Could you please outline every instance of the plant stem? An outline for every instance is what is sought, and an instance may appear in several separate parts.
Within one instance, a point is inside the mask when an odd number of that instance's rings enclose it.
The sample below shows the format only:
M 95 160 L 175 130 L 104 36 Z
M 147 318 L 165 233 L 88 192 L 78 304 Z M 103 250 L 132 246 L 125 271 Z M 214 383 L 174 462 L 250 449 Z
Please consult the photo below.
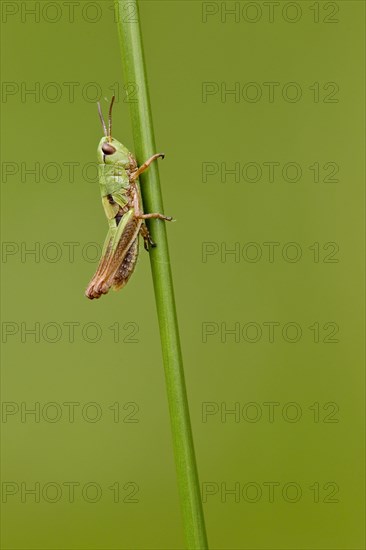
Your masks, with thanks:
M 153 239 L 158 246 L 150 251 L 150 258 L 160 333 L 173 439 L 173 444 L 183 519 L 184 530 L 188 549 L 204 550 L 208 548 L 194 449 L 184 375 L 176 310 L 165 223 L 160 220 L 152 220 L 149 225 Z M 130 103 L 136 157 L 139 165 L 156 152 L 147 80 L 146 76 L 137 0 L 115 0 L 115 5 L 125 80 L 125 83 L 135 83 L 138 91 L 138 101 Z M 144 207 L 146 212 L 164 212 L 157 163 L 155 161 L 141 177 L 141 188 Z

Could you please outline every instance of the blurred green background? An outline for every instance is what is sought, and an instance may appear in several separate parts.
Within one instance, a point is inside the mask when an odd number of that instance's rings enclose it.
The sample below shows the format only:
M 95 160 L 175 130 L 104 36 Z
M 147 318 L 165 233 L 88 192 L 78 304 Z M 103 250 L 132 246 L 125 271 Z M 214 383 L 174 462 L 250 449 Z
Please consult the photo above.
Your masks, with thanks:
M 363 240 L 363 131 L 364 3 L 359 1 L 317 2 L 215 2 L 141 1 L 140 11 L 158 151 L 167 155 L 159 165 L 166 213 L 178 219 L 168 230 L 191 414 L 209 540 L 211 549 L 363 549 Z M 83 292 L 96 267 L 96 255 L 107 229 L 95 176 L 96 148 L 102 133 L 95 102 L 116 93 L 113 134 L 133 151 L 128 100 L 138 99 L 138 84 L 123 82 L 112 1 L 98 2 L 2 2 L 2 356 L 2 492 L 2 546 L 7 549 L 179 549 L 184 547 L 159 339 L 148 257 L 142 247 L 137 269 L 126 289 L 90 303 Z M 125 14 L 134 21 L 130 5 Z

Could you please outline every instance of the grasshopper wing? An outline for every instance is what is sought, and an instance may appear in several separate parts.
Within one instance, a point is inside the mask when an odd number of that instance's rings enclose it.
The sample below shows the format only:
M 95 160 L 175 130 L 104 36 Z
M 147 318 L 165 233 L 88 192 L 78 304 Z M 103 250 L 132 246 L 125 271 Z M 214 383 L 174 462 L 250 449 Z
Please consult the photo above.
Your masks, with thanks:
M 102 294 L 107 294 L 114 282 L 114 278 L 117 272 L 122 265 L 125 258 L 129 251 L 131 246 L 137 237 L 142 223 L 134 214 L 134 209 L 130 209 L 115 226 L 110 228 L 103 250 L 103 254 L 96 272 L 89 285 L 86 291 L 86 296 L 91 299 L 98 299 Z

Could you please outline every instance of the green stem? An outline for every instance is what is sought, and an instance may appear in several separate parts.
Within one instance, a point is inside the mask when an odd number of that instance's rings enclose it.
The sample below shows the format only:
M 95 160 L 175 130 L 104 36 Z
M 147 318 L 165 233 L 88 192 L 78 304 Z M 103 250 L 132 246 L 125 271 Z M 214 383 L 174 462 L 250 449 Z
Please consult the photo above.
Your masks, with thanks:
M 160 332 L 163 358 L 170 414 L 178 482 L 187 548 L 200 550 L 208 548 L 194 449 L 184 375 L 176 310 L 165 223 L 160 220 L 153 220 L 149 225 L 153 239 L 158 246 L 150 251 L 150 258 Z M 130 103 L 136 158 L 140 164 L 156 152 L 147 80 L 146 76 L 137 2 L 136 0 L 115 0 L 115 4 L 124 72 L 125 82 L 136 83 L 138 92 L 138 101 Z M 141 177 L 141 188 L 144 207 L 146 212 L 164 212 L 158 172 L 158 163 L 154 162 Z

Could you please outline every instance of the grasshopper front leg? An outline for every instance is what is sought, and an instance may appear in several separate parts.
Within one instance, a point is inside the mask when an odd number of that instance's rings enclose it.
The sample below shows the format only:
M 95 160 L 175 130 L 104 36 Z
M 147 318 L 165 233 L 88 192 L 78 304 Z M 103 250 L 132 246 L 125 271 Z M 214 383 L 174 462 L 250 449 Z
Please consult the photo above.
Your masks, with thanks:
M 136 171 L 132 173 L 131 177 L 131 181 L 136 181 L 141 174 L 148 168 L 153 161 L 159 158 L 160 158 L 164 159 L 165 155 L 160 153 L 156 153 L 158 154 L 155 154 L 142 164 Z

